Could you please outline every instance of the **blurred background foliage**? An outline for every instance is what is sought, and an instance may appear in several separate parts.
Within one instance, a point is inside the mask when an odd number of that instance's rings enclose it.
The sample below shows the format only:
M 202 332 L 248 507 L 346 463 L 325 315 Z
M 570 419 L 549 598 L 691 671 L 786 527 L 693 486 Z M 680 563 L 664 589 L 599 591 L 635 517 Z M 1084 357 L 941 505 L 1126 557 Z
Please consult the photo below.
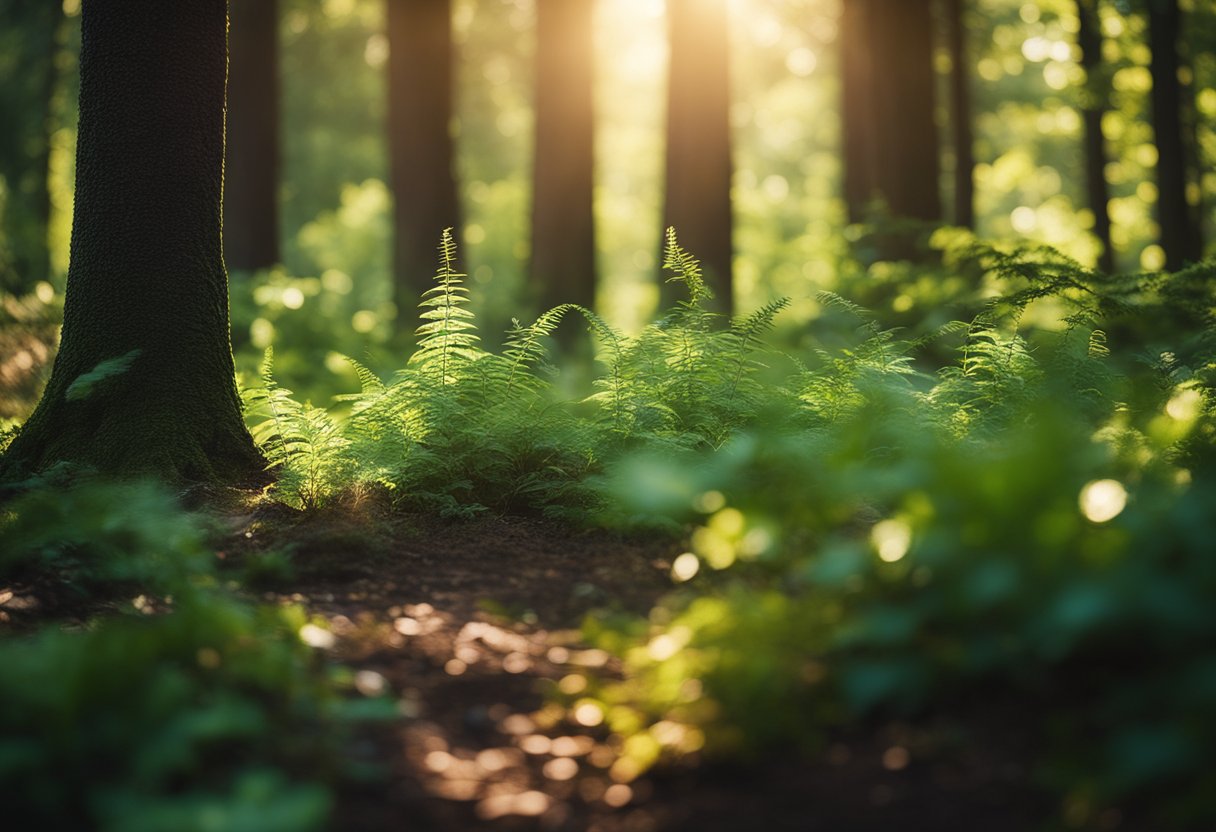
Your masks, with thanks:
M 281 266 L 232 276 L 234 335 L 241 370 L 251 372 L 266 345 L 278 347 L 278 371 L 291 386 L 320 401 L 355 385 L 338 352 L 361 357 L 377 370 L 399 366 L 408 347 L 409 310 L 396 309 L 392 287 L 392 204 L 386 143 L 388 41 L 383 0 L 281 0 L 278 9 L 281 158 L 278 193 Z M 963 5 L 975 155 L 975 231 L 986 239 L 1017 237 L 1048 243 L 1085 263 L 1097 262 L 1093 215 L 1085 199 L 1082 108 L 1087 90 L 1110 94 L 1104 120 L 1115 268 L 1124 271 L 1160 269 L 1165 263 L 1155 217 L 1157 151 L 1150 119 L 1151 76 L 1145 5 L 1137 0 L 1098 3 L 1103 59 L 1096 77 L 1087 80 L 1077 43 L 1079 23 L 1076 0 L 974 0 Z M 745 313 L 780 295 L 795 301 L 783 324 L 791 329 L 820 313 L 814 292 L 889 274 L 890 264 L 866 262 L 862 229 L 847 224 L 842 198 L 840 0 L 730 0 L 735 300 Z M 0 6 L 0 109 L 8 126 L 0 150 L 0 268 L 6 277 L 2 416 L 13 420 L 27 411 L 49 353 L 46 335 L 64 286 L 71 218 L 79 0 L 65 0 L 62 9 L 8 0 Z M 535 0 L 454 0 L 451 13 L 455 58 L 455 166 L 463 217 L 459 234 L 485 332 L 492 341 L 528 303 L 529 215 L 532 170 Z M 636 332 L 655 310 L 663 195 L 664 91 L 667 56 L 664 0 L 615 0 L 594 6 L 598 308 L 610 322 Z M 1199 160 L 1216 159 L 1216 9 L 1205 2 L 1180 0 L 1183 95 L 1194 99 L 1193 116 L 1186 122 Z M 1216 239 L 1216 171 L 1201 163 L 1187 198 L 1204 208 L 1205 239 Z M 956 156 L 947 139 L 951 113 L 939 94 L 943 196 L 950 192 Z M 952 68 L 941 7 L 933 62 L 943 89 Z M 45 205 L 36 197 L 42 169 L 48 173 Z M 37 212 L 46 212 L 47 232 L 40 233 Z M 907 307 L 902 293 L 885 300 Z

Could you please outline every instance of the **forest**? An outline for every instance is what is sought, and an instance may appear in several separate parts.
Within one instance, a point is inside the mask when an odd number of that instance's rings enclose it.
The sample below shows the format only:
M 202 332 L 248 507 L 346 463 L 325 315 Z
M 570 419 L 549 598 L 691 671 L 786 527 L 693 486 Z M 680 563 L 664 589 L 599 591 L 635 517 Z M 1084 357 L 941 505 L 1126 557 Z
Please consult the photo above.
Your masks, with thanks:
M 1216 825 L 1216 3 L 1203 0 L 0 0 L 0 817 L 7 828 L 110 832 L 827 831 L 1200 832 Z

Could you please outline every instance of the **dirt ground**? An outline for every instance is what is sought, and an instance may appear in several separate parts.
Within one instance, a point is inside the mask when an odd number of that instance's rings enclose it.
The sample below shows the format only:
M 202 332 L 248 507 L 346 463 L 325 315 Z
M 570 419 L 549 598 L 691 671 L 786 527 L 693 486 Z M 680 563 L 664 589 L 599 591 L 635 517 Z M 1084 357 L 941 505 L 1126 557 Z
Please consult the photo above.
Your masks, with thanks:
M 328 652 L 355 671 L 356 686 L 368 693 L 384 692 L 398 700 L 399 720 L 368 731 L 349 749 L 350 764 L 370 764 L 383 775 L 344 789 L 335 820 L 339 832 L 387 832 L 391 830 L 577 830 L 589 832 L 658 832 L 662 830 L 913 830 L 1013 832 L 1034 829 L 1061 810 L 1032 787 L 1028 762 L 1034 755 L 1006 715 L 990 711 L 978 722 L 930 717 L 913 724 L 882 724 L 835 738 L 816 759 L 777 758 L 730 766 L 694 759 L 630 780 L 612 767 L 618 755 L 602 726 L 585 726 L 545 694 L 559 685 L 577 689 L 581 671 L 620 672 L 608 655 L 581 642 L 579 623 L 594 608 L 617 608 L 643 613 L 670 587 L 670 560 L 681 550 L 677 542 L 626 538 L 604 533 L 575 533 L 537 521 L 486 519 L 456 524 L 387 526 L 371 537 L 340 524 L 292 530 L 296 562 L 321 564 L 321 571 L 267 597 L 293 601 L 326 618 L 335 638 Z M 1099 819 L 1097 828 L 1130 828 L 1114 815 Z M 242 545 L 259 547 L 258 531 Z

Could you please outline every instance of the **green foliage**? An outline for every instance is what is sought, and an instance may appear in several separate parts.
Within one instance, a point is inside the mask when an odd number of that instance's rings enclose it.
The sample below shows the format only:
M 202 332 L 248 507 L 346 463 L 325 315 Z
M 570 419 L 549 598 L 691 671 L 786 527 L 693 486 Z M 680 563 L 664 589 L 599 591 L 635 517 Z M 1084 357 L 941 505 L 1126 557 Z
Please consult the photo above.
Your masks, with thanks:
M 295 632 L 303 622 L 299 612 L 252 608 L 215 596 L 182 600 L 171 614 L 113 619 L 79 633 L 47 631 L 34 638 L 0 643 L 0 660 L 7 670 L 0 679 L 0 778 L 6 783 L 6 814 L 13 822 L 57 828 L 92 828 L 122 832 L 167 829 L 300 830 L 321 829 L 330 806 L 318 766 L 329 749 L 322 732 L 337 717 L 336 703 Z
M 993 293 L 970 324 L 937 328 L 938 339 L 956 342 L 954 359 L 933 368 L 933 338 L 900 340 L 872 314 L 832 295 L 820 299 L 857 324 L 850 340 L 822 347 L 792 383 L 809 420 L 737 431 L 717 450 L 664 459 L 642 454 L 614 466 L 610 490 L 622 516 L 650 513 L 697 525 L 689 554 L 674 570 L 679 581 L 700 574 L 653 611 L 649 624 L 591 624 L 589 635 L 625 659 L 624 681 L 602 681 L 596 692 L 635 769 L 702 748 L 728 755 L 797 743 L 815 749 L 833 726 L 879 714 L 911 715 L 934 703 L 1002 691 L 1035 711 L 1043 777 L 1064 793 L 1099 805 L 1144 800 L 1161 823 L 1182 828 L 1216 812 L 1207 780 L 1189 774 L 1209 770 L 1216 727 L 1202 705 L 1211 689 L 1216 618 L 1206 601 L 1216 589 L 1211 549 L 1216 478 L 1213 462 L 1214 274 L 1210 264 L 1174 275 L 1098 276 L 1049 251 L 1002 251 L 968 242 L 947 252 L 947 261 L 979 268 Z
M 196 520 L 182 513 L 175 501 L 154 483 L 91 483 L 69 488 L 51 487 L 35 488 L 6 504 L 0 512 L 0 582 L 50 582 L 83 599 L 95 595 L 113 595 L 123 590 L 165 595 L 182 590 L 193 576 L 206 571 L 208 558 L 202 529 Z
M 1048 249 L 988 247 L 963 234 L 939 240 L 944 274 L 965 274 L 956 307 L 971 319 L 900 322 L 828 292 L 817 297 L 823 315 L 784 379 L 756 359 L 777 357 L 762 341 L 786 302 L 778 300 L 723 328 L 708 307 L 698 265 L 671 234 L 666 263 L 689 296 L 656 323 L 628 336 L 585 308 L 558 306 L 527 326 L 515 322 L 501 355 L 482 348 L 446 235 L 436 285 L 424 298 L 418 350 L 389 383 L 355 363 L 362 386 L 345 421 L 329 420 L 302 445 L 326 447 L 330 497 L 374 484 L 389 488 L 401 505 L 458 515 L 480 510 L 537 511 L 611 525 L 678 528 L 692 521 L 691 556 L 703 574 L 664 602 L 647 622 L 594 625 L 590 635 L 625 659 L 626 678 L 593 686 L 636 771 L 681 751 L 739 752 L 795 743 L 814 749 L 832 726 L 878 714 L 910 714 L 946 698 L 996 687 L 1042 709 L 1043 774 L 1063 791 L 1101 804 L 1162 794 L 1153 811 L 1188 822 L 1211 808 L 1203 789 L 1187 786 L 1178 773 L 1201 768 L 1216 735 L 1200 704 L 1210 686 L 1215 619 L 1205 601 L 1216 589 L 1208 551 L 1215 528 L 1203 507 L 1216 499 L 1213 463 L 1216 306 L 1211 265 L 1169 275 L 1102 276 Z M 561 402 L 544 367 L 546 337 L 566 314 L 582 314 L 596 342 L 599 370 L 580 402 Z
M 345 420 L 298 401 L 276 384 L 266 363 L 261 386 L 244 394 L 255 437 L 280 476 L 275 491 L 296 507 L 315 509 L 352 491 L 369 487 L 387 488 L 402 505 L 436 509 L 451 516 L 491 509 L 583 515 L 596 499 L 586 480 L 624 446 L 651 445 L 658 451 L 718 445 L 772 402 L 773 394 L 762 382 L 754 356 L 762 349 L 761 337 L 787 302 L 777 300 L 721 329 L 705 305 L 710 298 L 696 262 L 669 234 L 668 263 L 690 294 L 667 318 L 632 337 L 619 332 L 590 310 L 566 304 L 547 311 L 527 326 L 515 320 L 500 352 L 489 352 L 481 344 L 450 232 L 444 232 L 435 286 L 424 295 L 416 351 L 387 384 L 360 363 L 348 359 L 363 389 L 339 399 L 351 412 Z M 605 369 L 581 404 L 558 402 L 546 360 L 546 341 L 567 314 L 582 314 L 598 344 L 598 358 Z
M 158 484 L 86 482 L 73 487 L 37 487 L 6 503 L 0 527 L 0 586 L 31 586 L 43 596 L 48 585 L 84 600 L 135 598 L 117 614 L 68 630 L 52 624 L 36 634 L 0 639 L 0 781 L 5 784 L 5 816 L 15 823 L 56 829 L 147 830 L 306 830 L 322 828 L 329 812 L 333 761 L 351 720 L 378 715 L 340 698 L 335 680 L 300 639 L 305 615 L 298 608 L 256 607 L 220 590 L 202 519 L 183 512 Z M 268 578 L 283 562 L 269 554 L 247 571 L 250 578 Z
M 254 438 L 262 448 L 268 464 L 277 474 L 276 490 L 291 504 L 304 509 L 315 509 L 332 497 L 338 486 L 343 471 L 341 450 L 346 446 L 337 424 L 326 411 L 294 400 L 291 391 L 278 387 L 273 378 L 273 349 L 267 348 L 261 372 L 262 386 L 245 390 L 242 396 L 248 418 L 254 421 L 251 430 Z

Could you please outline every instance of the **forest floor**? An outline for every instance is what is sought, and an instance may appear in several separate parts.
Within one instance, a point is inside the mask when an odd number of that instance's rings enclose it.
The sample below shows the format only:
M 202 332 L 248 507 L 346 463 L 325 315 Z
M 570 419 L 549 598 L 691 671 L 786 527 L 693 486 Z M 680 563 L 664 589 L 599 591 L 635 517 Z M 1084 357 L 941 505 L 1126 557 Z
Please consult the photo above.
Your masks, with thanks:
M 335 828 L 340 831 L 527 829 L 623 832 L 762 830 L 1027 830 L 1060 813 L 1032 784 L 1033 749 L 1026 747 L 1015 703 L 957 702 L 950 715 L 876 725 L 832 738 L 819 755 L 788 755 L 727 764 L 696 759 L 650 772 L 630 782 L 615 782 L 610 773 L 617 754 L 603 726 L 585 726 L 546 693 L 566 679 L 577 688 L 580 668 L 611 674 L 622 670 L 607 654 L 582 642 L 580 624 L 589 611 L 605 608 L 644 614 L 670 586 L 670 560 L 681 551 L 678 541 L 630 538 L 603 532 L 577 533 L 539 521 L 494 518 L 448 524 L 354 517 L 278 522 L 232 538 L 232 556 L 270 546 L 291 546 L 295 563 L 314 564 L 316 570 L 266 594 L 268 600 L 299 603 L 327 620 L 335 637 L 329 654 L 355 671 L 356 686 L 370 694 L 382 690 L 399 701 L 400 718 L 365 729 L 347 751 L 350 764 L 369 764 L 381 774 L 341 790 Z

